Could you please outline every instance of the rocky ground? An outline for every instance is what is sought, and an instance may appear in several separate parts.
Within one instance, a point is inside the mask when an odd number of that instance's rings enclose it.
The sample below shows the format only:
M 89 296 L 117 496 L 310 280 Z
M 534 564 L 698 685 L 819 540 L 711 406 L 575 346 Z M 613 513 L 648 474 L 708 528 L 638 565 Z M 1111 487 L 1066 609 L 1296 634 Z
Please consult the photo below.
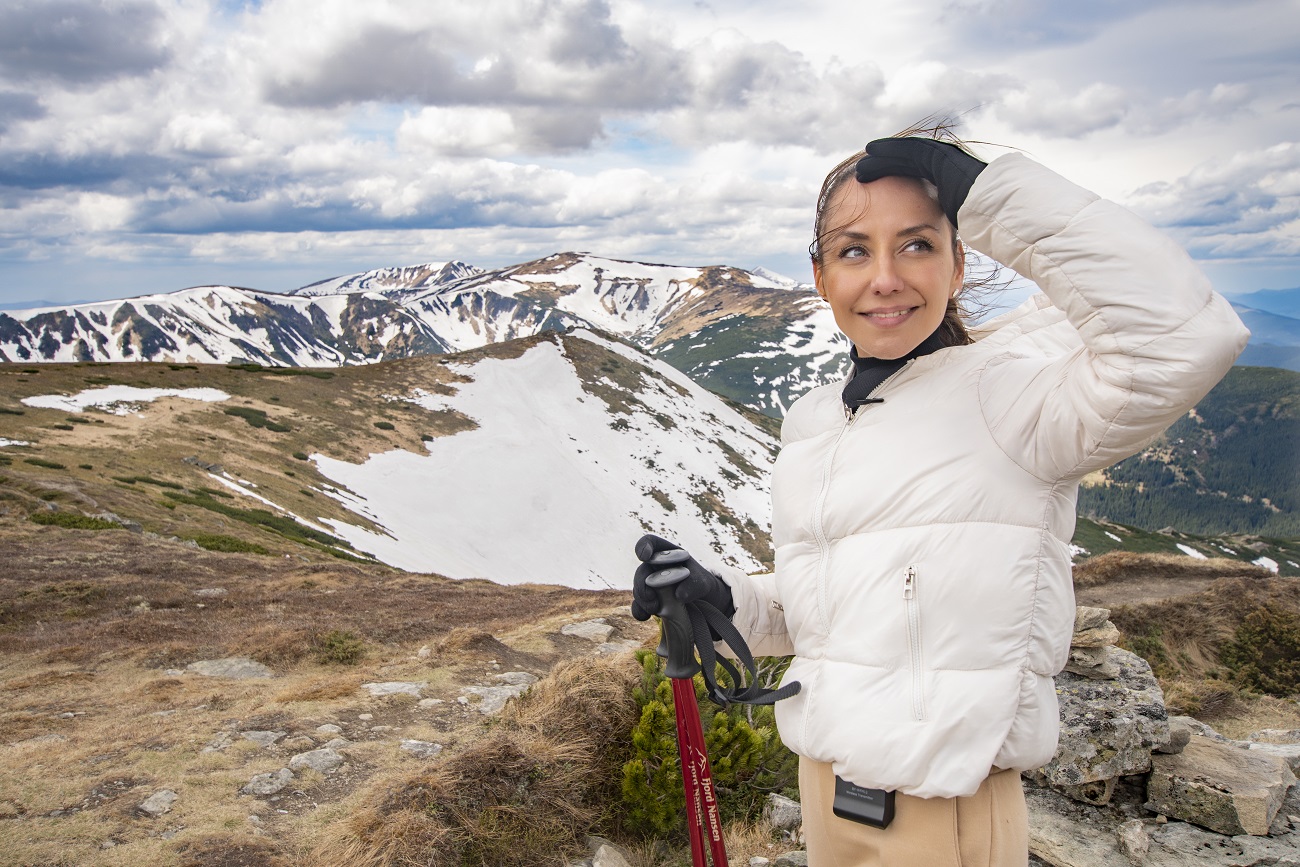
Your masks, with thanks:
M 492 729 L 502 705 L 567 660 L 608 657 L 653 642 L 655 629 L 627 616 L 628 593 L 450 580 L 317 556 L 218 553 L 140 531 L 84 531 L 33 525 L 17 512 L 0 517 L 0 865 L 160 865 L 297 867 L 314 863 L 319 844 L 358 814 Z M 1300 790 L 1293 787 L 1273 819 L 1272 836 L 1217 834 L 1164 816 L 1147 805 L 1146 778 L 1125 768 L 1106 804 L 1086 804 L 1049 788 L 1027 786 L 1037 862 L 1060 867 L 1107 865 L 1300 865 Z M 1250 720 L 1222 721 L 1230 741 L 1209 728 L 1196 735 L 1236 749 L 1251 748 L 1249 732 L 1264 728 L 1300 739 L 1300 705 L 1275 699 L 1252 708 Z M 730 850 L 734 864 L 798 865 L 797 824 L 783 834 L 766 826 L 733 830 Z M 593 839 L 591 864 L 661 867 L 677 863 L 661 846 L 632 852 Z M 1165 588 L 1171 600 L 1204 591 L 1199 580 Z M 1100 643 L 1114 641 L 1113 627 L 1102 624 Z

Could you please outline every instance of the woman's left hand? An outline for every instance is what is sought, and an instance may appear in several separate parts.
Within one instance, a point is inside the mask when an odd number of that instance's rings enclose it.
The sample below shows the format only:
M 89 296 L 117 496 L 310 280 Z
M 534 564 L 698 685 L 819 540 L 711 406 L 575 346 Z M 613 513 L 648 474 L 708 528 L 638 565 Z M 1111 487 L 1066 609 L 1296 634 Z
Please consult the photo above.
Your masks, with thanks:
M 902 176 L 919 178 L 934 183 L 938 190 L 939 204 L 952 225 L 957 227 L 957 213 L 964 202 L 975 180 L 987 164 L 949 143 L 927 138 L 907 137 L 879 139 L 871 142 L 866 146 L 866 154 L 856 163 L 856 179 L 861 183 L 869 183 L 885 176 Z

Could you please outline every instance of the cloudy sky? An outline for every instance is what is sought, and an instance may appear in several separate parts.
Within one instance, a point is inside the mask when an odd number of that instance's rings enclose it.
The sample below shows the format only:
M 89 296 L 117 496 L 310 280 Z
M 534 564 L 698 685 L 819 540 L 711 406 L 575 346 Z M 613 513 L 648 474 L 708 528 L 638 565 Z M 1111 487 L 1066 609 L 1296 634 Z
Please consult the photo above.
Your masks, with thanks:
M 1300 286 L 1300 0 L 1092 0 L 1083 4 L 1039 0 L 827 0 L 69 0 L 0 0 L 0 305 L 99 299 L 220 282 L 282 292 L 326 277 L 378 267 L 458 259 L 483 267 L 516 263 L 566 249 L 672 264 L 762 265 L 804 280 L 815 189 L 830 166 L 868 141 L 935 113 L 958 115 L 988 157 L 1014 147 L 1145 216 L 1181 240 L 1223 292 Z

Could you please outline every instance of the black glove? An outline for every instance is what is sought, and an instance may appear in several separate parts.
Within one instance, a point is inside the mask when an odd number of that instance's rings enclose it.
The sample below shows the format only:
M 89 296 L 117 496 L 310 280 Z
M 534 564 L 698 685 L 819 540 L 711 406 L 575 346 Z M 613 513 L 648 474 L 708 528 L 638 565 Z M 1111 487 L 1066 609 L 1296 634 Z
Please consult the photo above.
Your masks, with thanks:
M 703 567 L 685 551 L 669 541 L 648 533 L 636 543 L 635 552 L 641 563 L 634 575 L 632 613 L 635 619 L 644 621 L 657 614 L 660 606 L 657 590 L 648 586 L 645 580 L 658 572 L 670 583 L 675 583 L 674 594 L 683 604 L 703 600 L 712 605 L 728 618 L 736 612 L 730 588 L 719 576 Z M 678 574 L 674 580 L 670 570 Z
M 957 213 L 964 202 L 976 178 L 987 164 L 949 143 L 927 138 L 907 137 L 879 139 L 871 142 L 866 147 L 867 154 L 856 163 L 856 179 L 862 183 L 869 183 L 885 176 L 908 176 L 930 181 L 937 187 L 940 207 L 951 223 L 957 227 Z

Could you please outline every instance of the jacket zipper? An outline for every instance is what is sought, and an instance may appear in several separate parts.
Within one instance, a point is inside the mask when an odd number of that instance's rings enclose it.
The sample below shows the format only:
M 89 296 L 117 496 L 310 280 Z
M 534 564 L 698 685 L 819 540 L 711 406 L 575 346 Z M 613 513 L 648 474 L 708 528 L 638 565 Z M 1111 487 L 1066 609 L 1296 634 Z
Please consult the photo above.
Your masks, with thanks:
M 819 559 L 817 582 L 817 595 L 819 612 L 823 628 L 823 636 L 829 636 L 830 627 L 827 580 L 829 565 L 829 542 L 825 533 L 823 518 L 825 503 L 828 493 L 832 466 L 841 443 L 853 424 L 861 415 L 862 406 L 851 410 L 846 405 L 845 410 L 846 419 L 824 462 L 821 483 L 813 515 L 812 526 L 814 538 L 818 545 Z M 872 390 L 872 396 L 877 393 L 912 364 L 913 359 L 905 363 L 903 367 L 893 373 Z
M 913 715 L 915 720 L 924 722 L 925 718 L 922 648 L 921 642 L 919 601 L 916 594 L 916 582 L 917 572 L 915 566 L 908 566 L 904 574 L 904 597 L 906 609 L 907 633 L 908 638 L 912 688 Z

